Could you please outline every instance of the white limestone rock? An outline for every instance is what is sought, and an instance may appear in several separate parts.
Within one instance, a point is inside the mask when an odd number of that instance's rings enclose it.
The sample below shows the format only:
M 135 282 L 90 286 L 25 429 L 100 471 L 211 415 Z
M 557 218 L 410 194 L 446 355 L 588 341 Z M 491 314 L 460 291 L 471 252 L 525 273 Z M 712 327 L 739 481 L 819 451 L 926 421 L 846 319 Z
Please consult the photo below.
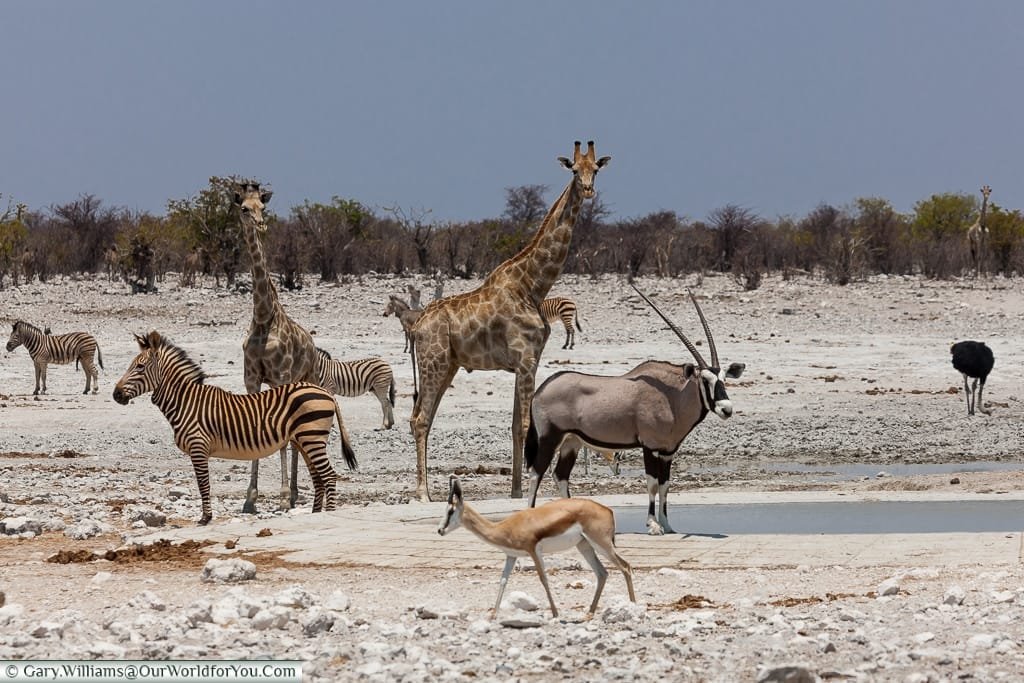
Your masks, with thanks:
M 13 620 L 21 616 L 24 611 L 23 605 L 12 603 L 0 607 L 0 626 L 6 626 Z
M 514 609 L 526 611 L 537 611 L 540 607 L 539 602 L 529 594 L 521 591 L 511 591 L 503 600 L 501 604 L 501 609 Z
M 111 572 L 103 571 L 98 571 L 92 578 L 89 582 L 95 585 L 99 585 L 108 582 L 113 576 Z
M 190 625 L 194 627 L 202 623 L 213 623 L 212 610 L 212 606 L 210 602 L 206 600 L 198 600 L 186 607 L 182 614 Z
M 343 612 L 349 610 L 351 605 L 351 601 L 348 595 L 339 590 L 335 590 L 326 600 L 323 605 L 324 609 L 336 612 Z
M 634 603 L 623 597 L 619 596 L 609 599 L 608 605 L 601 614 L 602 621 L 609 624 L 621 623 L 625 624 L 644 621 L 646 616 L 646 606 L 642 603 Z
M 897 577 L 892 577 L 881 582 L 876 589 L 876 595 L 880 597 L 896 595 L 900 592 L 901 588 L 900 582 Z
M 955 584 L 948 587 L 944 593 L 942 602 L 946 605 L 955 606 L 961 605 L 965 601 L 966 594 L 963 588 Z
M 10 517 L 0 520 L 0 533 L 7 535 L 19 535 L 30 533 L 37 535 L 41 533 L 43 529 L 43 524 L 38 520 L 30 518 L 26 516 L 20 516 L 16 517 Z
M 256 565 L 249 561 L 236 558 L 224 559 L 211 558 L 204 566 L 200 579 L 205 582 L 228 583 L 234 583 L 256 579 Z
M 43 621 L 29 632 L 35 638 L 40 639 L 54 636 L 58 638 L 62 637 L 66 626 L 63 622 Z
M 323 611 L 314 608 L 309 614 L 301 623 L 303 632 L 307 637 L 316 635 L 331 630 L 335 622 L 335 617 L 333 613 L 328 611 Z
M 273 604 L 300 609 L 304 609 L 308 608 L 318 601 L 318 597 L 314 594 L 301 587 L 296 585 L 285 589 L 273 597 Z
M 271 629 L 282 629 L 286 628 L 291 620 L 292 614 L 292 610 L 284 606 L 275 605 L 262 609 L 252 617 L 251 623 L 254 629 L 261 631 Z
M 95 519 L 87 518 L 79 521 L 64 530 L 64 535 L 75 540 L 85 540 L 103 534 L 113 532 L 113 527 L 110 525 Z
M 167 607 L 165 601 L 152 591 L 147 590 L 138 594 L 131 599 L 128 604 L 137 609 L 146 609 L 156 611 L 165 611 Z
M 133 524 L 137 522 L 141 521 L 145 527 L 160 527 L 165 525 L 167 517 L 163 512 L 152 508 L 133 508 L 128 515 L 128 521 Z
M 169 500 L 174 501 L 189 495 L 189 490 L 181 487 L 171 487 L 168 491 L 167 496 Z
M 526 629 L 539 628 L 545 624 L 546 620 L 542 614 L 536 611 L 532 612 L 519 611 L 502 616 L 500 622 L 503 627 L 515 629 Z

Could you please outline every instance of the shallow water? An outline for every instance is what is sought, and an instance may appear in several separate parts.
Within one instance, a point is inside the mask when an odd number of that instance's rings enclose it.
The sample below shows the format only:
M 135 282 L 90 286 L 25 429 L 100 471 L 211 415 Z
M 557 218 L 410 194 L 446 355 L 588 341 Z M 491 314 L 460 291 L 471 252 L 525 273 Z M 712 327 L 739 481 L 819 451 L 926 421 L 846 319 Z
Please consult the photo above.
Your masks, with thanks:
M 742 534 L 825 534 L 894 533 L 983 532 L 1018 532 L 1024 530 L 1024 500 L 1003 501 L 889 502 L 850 502 L 684 505 L 669 505 L 670 522 L 677 533 L 707 536 L 724 536 Z M 615 508 L 617 533 L 646 533 L 646 506 Z

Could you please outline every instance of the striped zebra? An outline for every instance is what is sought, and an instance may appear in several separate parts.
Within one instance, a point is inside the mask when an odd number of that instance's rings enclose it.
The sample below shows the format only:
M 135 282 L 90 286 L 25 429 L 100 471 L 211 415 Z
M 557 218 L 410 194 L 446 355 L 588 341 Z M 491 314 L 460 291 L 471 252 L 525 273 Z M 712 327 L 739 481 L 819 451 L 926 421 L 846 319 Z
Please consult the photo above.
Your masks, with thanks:
M 541 301 L 540 312 L 544 319 L 550 323 L 560 319 L 564 326 L 567 335 L 563 349 L 574 349 L 575 337 L 572 324 L 575 320 L 576 329 L 582 331 L 579 322 L 579 318 L 575 302 L 569 298 L 559 297 L 554 297 Z
M 284 384 L 255 394 L 236 394 L 204 383 L 205 373 L 183 350 L 152 330 L 147 336 L 135 336 L 140 350 L 114 388 L 113 399 L 123 405 L 147 392 L 153 392 L 152 401 L 170 422 L 177 447 L 190 457 L 196 476 L 202 502 L 202 515 L 197 524 L 205 526 L 212 518 L 209 475 L 209 457 L 252 461 L 278 451 L 288 443 L 303 455 L 314 485 L 313 512 L 335 509 L 335 491 L 337 476 L 327 452 L 327 444 L 333 421 L 337 415 L 343 456 L 350 470 L 358 466 L 339 408 L 333 396 L 320 387 L 310 383 Z
M 348 397 L 357 397 L 372 391 L 380 402 L 383 413 L 383 425 L 385 429 L 391 429 L 394 423 L 395 390 L 392 369 L 384 360 L 374 357 L 351 361 L 334 360 L 326 350 L 317 347 L 317 362 L 316 367 L 319 385 L 333 394 Z
M 94 337 L 86 332 L 74 332 L 66 334 L 51 336 L 48 329 L 44 332 L 35 326 L 20 320 L 13 323 L 11 335 L 6 346 L 8 352 L 14 351 L 19 345 L 24 345 L 28 351 L 33 362 L 35 371 L 35 387 L 33 395 L 46 394 L 47 390 L 46 381 L 48 364 L 67 364 L 75 360 L 76 371 L 80 362 L 87 380 L 83 394 L 88 394 L 91 387 L 93 395 L 98 392 L 98 373 L 94 359 L 94 353 L 98 360 L 100 368 L 103 368 L 102 354 Z

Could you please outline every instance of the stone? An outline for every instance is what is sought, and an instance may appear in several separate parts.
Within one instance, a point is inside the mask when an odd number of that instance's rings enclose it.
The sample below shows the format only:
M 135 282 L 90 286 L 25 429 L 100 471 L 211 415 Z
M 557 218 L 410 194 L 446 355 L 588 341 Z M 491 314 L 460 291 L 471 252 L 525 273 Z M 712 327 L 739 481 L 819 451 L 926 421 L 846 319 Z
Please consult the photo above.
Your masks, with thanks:
M 232 583 L 256 579 L 256 566 L 252 562 L 235 558 L 223 560 L 212 558 L 204 565 L 200 579 L 205 582 Z
M 323 605 L 324 609 L 339 612 L 347 611 L 350 607 L 351 601 L 348 595 L 339 590 L 335 590 L 326 600 Z
M 287 607 L 275 605 L 261 610 L 252 617 L 252 625 L 255 630 L 282 629 L 286 628 L 291 619 L 291 615 L 292 611 Z
M 757 678 L 757 683 L 819 683 L 820 679 L 817 675 L 806 668 L 801 666 L 786 666 L 782 667 L 777 667 L 764 670 Z
M 97 584 L 97 585 L 108 582 L 113 576 L 111 572 L 103 571 L 99 571 L 94 575 L 90 581 L 93 584 Z
M 302 622 L 302 627 L 303 633 L 307 636 L 313 636 L 330 630 L 334 626 L 335 618 L 331 612 L 323 611 L 314 611 L 311 616 Z
M 87 518 L 79 521 L 64 530 L 64 535 L 75 540 L 85 540 L 106 533 L 113 532 L 113 527 L 108 524 L 97 520 Z
M 296 585 L 285 589 L 277 594 L 273 599 L 274 604 L 282 606 L 304 609 L 313 605 L 317 600 L 317 596 L 303 588 Z
M 895 577 L 892 577 L 881 582 L 876 589 L 877 596 L 889 596 L 898 594 L 901 590 L 899 579 Z
M 947 588 L 943 596 L 943 604 L 954 606 L 959 606 L 965 601 L 966 594 L 963 588 L 954 584 Z
M 166 525 L 167 516 L 158 510 L 149 508 L 135 508 L 129 514 L 128 521 L 133 523 L 139 521 L 143 522 L 145 527 L 158 527 Z
M 0 532 L 6 535 L 19 535 L 30 532 L 35 536 L 42 532 L 44 526 L 39 521 L 25 516 L 18 517 L 10 517 L 0 520 Z
M 132 607 L 139 609 L 147 609 L 155 611 L 162 611 L 166 610 L 166 603 L 157 595 L 151 591 L 147 590 L 138 594 L 131 599 L 128 604 Z
M 511 591 L 501 604 L 502 608 L 507 608 L 528 611 L 537 611 L 540 607 L 538 601 L 530 595 L 524 592 L 518 591 Z
M 167 496 L 171 501 L 175 501 L 181 498 L 189 495 L 189 491 L 187 489 L 180 487 L 173 487 L 168 490 Z
M 183 613 L 190 625 L 194 627 L 202 623 L 213 623 L 212 610 L 212 606 L 210 602 L 206 600 L 198 600 L 187 607 Z
M 613 599 L 609 600 L 609 605 L 603 611 L 601 615 L 602 621 L 606 623 L 627 623 L 637 621 L 643 621 L 646 616 L 646 606 L 639 603 L 633 603 L 622 597 L 618 597 Z
M 501 619 L 500 624 L 505 627 L 516 629 L 525 629 L 538 628 L 542 626 L 546 623 L 545 619 L 538 613 L 517 612 L 517 613 L 507 616 Z
M 59 622 L 47 621 L 40 622 L 30 633 L 33 637 L 38 639 L 53 636 L 62 637 L 65 629 L 65 624 Z

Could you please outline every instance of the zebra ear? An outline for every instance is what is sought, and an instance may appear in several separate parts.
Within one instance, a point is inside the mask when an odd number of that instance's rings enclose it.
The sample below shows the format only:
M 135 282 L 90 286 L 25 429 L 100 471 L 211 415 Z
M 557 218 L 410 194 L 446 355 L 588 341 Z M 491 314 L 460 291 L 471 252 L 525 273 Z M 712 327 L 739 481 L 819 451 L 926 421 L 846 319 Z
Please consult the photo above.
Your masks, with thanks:
M 137 334 L 133 334 L 135 339 L 141 350 L 145 350 L 148 346 L 148 341 L 146 337 Z
M 153 330 L 147 335 L 148 341 L 148 346 L 151 348 L 155 348 L 161 345 L 163 340 L 159 332 Z

